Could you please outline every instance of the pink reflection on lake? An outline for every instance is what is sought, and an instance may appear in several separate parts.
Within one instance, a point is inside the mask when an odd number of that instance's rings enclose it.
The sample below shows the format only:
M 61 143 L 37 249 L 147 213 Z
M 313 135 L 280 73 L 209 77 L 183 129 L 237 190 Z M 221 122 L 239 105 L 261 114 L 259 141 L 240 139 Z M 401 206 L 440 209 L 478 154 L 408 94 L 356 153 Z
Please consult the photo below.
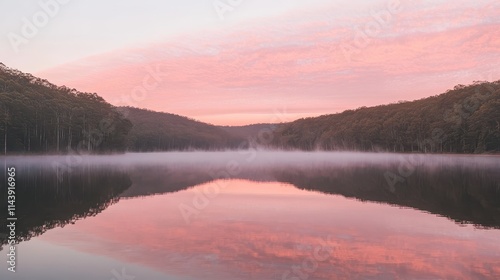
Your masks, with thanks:
M 203 279 L 300 279 L 306 276 L 310 279 L 464 279 L 477 278 L 494 279 L 500 275 L 500 231 L 476 229 L 472 226 L 461 226 L 445 218 L 415 210 L 374 203 L 369 203 L 337 196 L 305 191 L 283 183 L 260 183 L 241 180 L 233 180 L 207 183 L 185 191 L 141 198 L 122 199 L 98 215 L 46 233 L 40 239 L 92 254 L 107 256 L 121 261 L 139 264 L 172 274 Z M 191 216 L 189 225 L 179 210 L 180 205 L 193 206 L 193 200 L 207 189 L 213 189 L 222 184 L 227 186 L 208 200 L 208 205 Z M 314 252 L 317 247 L 332 249 L 322 252 L 323 259 L 316 258 Z

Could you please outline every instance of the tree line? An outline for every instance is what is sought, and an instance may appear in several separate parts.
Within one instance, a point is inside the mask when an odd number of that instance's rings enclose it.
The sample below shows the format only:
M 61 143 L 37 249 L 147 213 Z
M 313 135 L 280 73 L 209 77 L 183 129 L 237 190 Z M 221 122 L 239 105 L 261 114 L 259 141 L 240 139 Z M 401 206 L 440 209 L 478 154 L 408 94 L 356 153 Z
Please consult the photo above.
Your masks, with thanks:
M 134 124 L 128 136 L 127 143 L 128 150 L 142 152 L 198 149 L 203 150 L 235 149 L 243 139 L 237 135 L 234 135 L 219 127 L 182 116 L 177 115 L 130 107 L 120 107 L 119 110 Z
M 5 66 L 4 64 L 0 64 L 0 133 L 1 137 L 0 143 L 4 153 L 65 153 L 75 150 L 90 152 L 117 151 L 125 149 L 127 135 L 132 126 L 131 122 L 123 117 L 115 108 L 101 97 L 94 93 L 81 92 L 64 86 L 59 87 L 47 81 Z
M 262 129 L 269 128 L 270 124 L 259 124 L 241 127 L 220 127 L 176 115 L 129 107 L 114 107 L 95 93 L 86 93 L 63 86 L 59 87 L 47 81 L 8 67 L 0 63 L 0 147 L 4 154 L 43 153 L 68 153 L 74 151 L 89 153 L 99 153 L 133 151 L 144 152 L 198 149 L 204 150 L 237 149 L 259 144 L 247 139 L 256 139 Z M 297 120 L 293 122 L 274 125 L 272 130 L 266 129 L 266 148 L 310 150 L 340 150 L 439 153 L 483 153 L 500 152 L 500 81 L 492 82 L 475 82 L 470 85 L 459 85 L 443 94 L 410 102 L 406 100 L 391 104 L 345 111 L 341 113 Z
M 494 82 L 475 82 L 468 86 L 458 85 L 442 94 L 410 102 L 406 101 L 368 108 L 364 107 L 353 110 L 348 110 L 338 114 L 326 115 L 318 117 L 300 119 L 293 122 L 281 125 L 275 132 L 272 145 L 275 147 L 285 149 L 316 150 L 340 150 L 439 153 L 477 153 L 500 152 L 500 81 Z

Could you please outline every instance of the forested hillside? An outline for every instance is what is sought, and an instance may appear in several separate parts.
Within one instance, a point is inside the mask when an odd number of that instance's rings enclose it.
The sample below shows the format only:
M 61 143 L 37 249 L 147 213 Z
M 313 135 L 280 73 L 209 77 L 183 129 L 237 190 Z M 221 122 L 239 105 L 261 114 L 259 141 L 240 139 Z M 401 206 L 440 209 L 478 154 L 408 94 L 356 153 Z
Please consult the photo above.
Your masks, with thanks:
M 342 113 L 298 120 L 291 123 L 282 125 L 275 133 L 273 144 L 277 148 L 312 150 L 316 149 L 329 150 L 348 150 L 406 152 L 473 153 L 496 152 L 500 151 L 500 81 L 494 82 L 476 82 L 470 86 L 459 85 L 443 94 L 411 102 L 400 102 L 400 103 L 346 111 Z
M 61 153 L 76 150 L 91 152 L 114 151 L 124 150 L 126 136 L 132 125 L 111 105 L 94 93 L 86 93 L 65 87 L 58 87 L 46 81 L 10 68 L 0 63 L 0 145 L 3 153 L 46 153 L 50 152 Z
M 162 151 L 175 150 L 198 149 L 210 150 L 230 148 L 236 148 L 243 141 L 240 137 L 231 135 L 231 134 L 219 127 L 190 119 L 182 116 L 129 107 L 120 107 L 119 110 L 134 124 L 129 134 L 127 144 L 128 149 L 132 151 Z
M 66 153 L 72 151 L 95 153 L 126 151 L 162 151 L 195 149 L 208 150 L 245 148 L 252 144 L 268 146 L 269 141 L 262 143 L 254 140 L 264 136 L 272 141 L 271 148 L 311 150 L 343 150 L 440 153 L 487 153 L 500 151 L 500 82 L 476 82 L 470 86 L 459 85 L 443 94 L 415 101 L 351 110 L 336 114 L 304 119 L 279 125 L 259 124 L 238 127 L 216 126 L 177 115 L 127 107 L 116 108 L 94 93 L 86 93 L 65 87 L 56 86 L 45 80 L 11 69 L 0 63 L 0 143 L 1 153 Z
M 240 126 L 218 126 L 229 133 L 234 136 L 239 137 L 243 139 L 256 139 L 255 141 L 259 142 L 259 137 L 265 137 L 263 134 L 272 132 L 278 128 L 280 124 L 261 123 L 255 124 Z

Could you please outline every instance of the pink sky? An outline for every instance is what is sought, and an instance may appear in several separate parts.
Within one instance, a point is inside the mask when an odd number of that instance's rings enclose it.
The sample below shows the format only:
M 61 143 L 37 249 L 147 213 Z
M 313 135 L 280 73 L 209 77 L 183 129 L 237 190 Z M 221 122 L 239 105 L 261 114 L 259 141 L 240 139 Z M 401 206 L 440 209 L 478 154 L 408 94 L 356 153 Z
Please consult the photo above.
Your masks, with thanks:
M 127 105 L 183 115 L 217 125 L 237 125 L 261 122 L 282 122 L 304 117 L 340 112 L 347 109 L 421 98 L 441 93 L 458 84 L 466 84 L 476 80 L 496 80 L 500 78 L 500 5 L 493 1 L 433 1 L 398 1 L 388 0 L 342 9 L 342 4 L 315 4 L 298 11 L 290 11 L 242 20 L 222 27 L 199 28 L 161 41 L 108 51 L 76 59 L 34 73 L 59 85 L 66 85 L 82 91 L 96 92 L 114 105 Z M 151 75 L 152 69 L 161 74 Z

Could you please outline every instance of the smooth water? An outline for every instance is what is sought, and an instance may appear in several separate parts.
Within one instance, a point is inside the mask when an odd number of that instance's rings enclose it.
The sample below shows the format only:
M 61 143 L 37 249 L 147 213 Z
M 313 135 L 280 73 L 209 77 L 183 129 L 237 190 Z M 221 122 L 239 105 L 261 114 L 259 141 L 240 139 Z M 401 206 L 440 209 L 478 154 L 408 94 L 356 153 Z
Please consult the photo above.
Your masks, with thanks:
M 242 151 L 238 152 L 202 152 L 135 154 L 104 156 L 60 156 L 4 157 L 2 168 L 16 167 L 17 260 L 16 273 L 9 272 L 5 261 L 0 270 L 0 279 L 113 279 L 117 280 L 168 279 L 435 279 L 500 279 L 500 156 L 402 155 L 355 153 Z M 1 208 L 7 209 L 6 175 L 2 171 Z M 0 252 L 7 259 L 7 232 L 2 228 L 0 240 L 4 246 Z M 2 211 L 1 221 L 6 221 L 6 211 Z

